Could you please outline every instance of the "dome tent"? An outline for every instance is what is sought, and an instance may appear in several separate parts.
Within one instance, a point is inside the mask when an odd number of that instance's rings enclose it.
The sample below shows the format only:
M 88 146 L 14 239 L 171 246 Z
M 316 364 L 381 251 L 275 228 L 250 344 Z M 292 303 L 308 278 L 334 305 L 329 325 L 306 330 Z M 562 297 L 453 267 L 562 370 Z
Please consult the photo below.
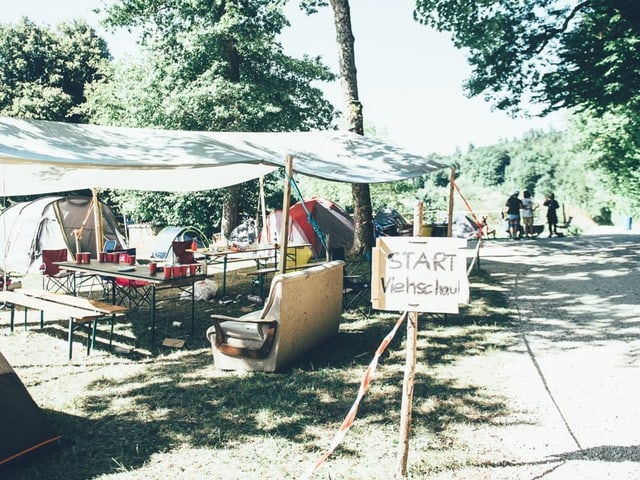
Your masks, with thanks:
M 152 250 L 151 256 L 155 259 L 173 261 L 173 254 L 172 241 L 178 241 L 194 240 L 194 237 L 199 248 L 205 248 L 210 245 L 204 233 L 194 226 L 167 226 L 160 231 L 157 235 Z
M 83 196 L 47 196 L 32 201 L 17 203 L 6 209 L 0 216 L 0 269 L 10 273 L 23 274 L 39 272 L 42 250 L 67 248 L 69 259 L 73 259 L 77 251 L 75 232 L 80 232 L 78 245 L 81 251 L 91 252 L 93 258 L 97 258 L 96 245 L 96 230 L 94 220 L 92 198 Z M 99 201 L 104 241 L 113 240 L 120 246 L 125 246 L 125 239 L 118 229 L 116 217 L 108 206 Z
M 298 202 L 289 209 L 290 216 L 288 240 L 293 243 L 310 243 L 313 251 L 314 257 L 318 258 L 325 254 L 324 246 L 319 234 L 315 229 L 313 222 L 324 237 L 328 237 L 332 247 L 344 247 L 346 251 L 352 247 L 354 239 L 354 225 L 350 215 L 338 204 L 329 200 L 318 197 L 314 197 L 303 202 Z M 261 233 L 260 243 L 277 243 L 282 236 L 281 232 L 282 224 L 282 213 L 279 209 L 268 214 L 266 224 Z

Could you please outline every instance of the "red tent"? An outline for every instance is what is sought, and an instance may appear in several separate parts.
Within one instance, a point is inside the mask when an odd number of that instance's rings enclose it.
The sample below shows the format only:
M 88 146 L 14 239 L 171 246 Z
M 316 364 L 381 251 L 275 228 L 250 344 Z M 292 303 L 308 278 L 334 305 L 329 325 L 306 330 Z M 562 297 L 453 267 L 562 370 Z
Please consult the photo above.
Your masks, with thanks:
M 311 243 L 315 258 L 323 255 L 325 251 L 320 237 L 314 228 L 314 223 L 322 236 L 329 239 L 331 247 L 343 247 L 348 251 L 354 242 L 354 225 L 350 215 L 340 206 L 332 201 L 317 197 L 299 202 L 289 208 L 290 220 L 288 239 L 289 243 Z M 260 237 L 260 243 L 277 243 L 281 237 L 282 213 L 279 209 L 268 215 L 267 222 L 262 231 Z

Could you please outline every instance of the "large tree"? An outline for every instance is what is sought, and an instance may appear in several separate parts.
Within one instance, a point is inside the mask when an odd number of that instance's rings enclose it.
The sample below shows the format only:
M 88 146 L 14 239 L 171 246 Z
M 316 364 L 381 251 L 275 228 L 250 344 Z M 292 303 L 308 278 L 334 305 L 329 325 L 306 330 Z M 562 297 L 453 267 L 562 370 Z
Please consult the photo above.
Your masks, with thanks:
M 110 57 L 106 43 L 95 31 L 84 22 L 76 21 L 61 24 L 55 29 L 38 26 L 28 19 L 24 18 L 15 24 L 0 25 L 0 115 L 60 121 L 85 122 L 85 118 L 77 113 L 76 107 L 85 101 L 85 88 L 87 83 L 101 79 L 101 67 Z
M 615 129 L 606 127 L 613 115 L 617 118 L 615 134 L 591 149 L 596 165 L 609 175 L 621 191 L 628 187 L 622 179 L 640 179 L 640 166 L 637 161 L 640 144 L 640 122 L 636 121 L 640 108 L 640 10 L 635 0 L 416 0 L 415 19 L 442 31 L 450 32 L 455 46 L 466 51 L 473 71 L 465 86 L 470 96 L 482 95 L 496 107 L 515 113 L 526 109 L 526 104 L 537 104 L 540 108 L 535 113 L 544 114 L 554 110 L 571 109 L 597 119 L 594 137 L 600 136 L 604 127 L 606 135 Z
M 180 0 L 169 3 L 163 0 L 119 0 L 107 10 L 106 24 L 116 27 L 134 27 L 140 30 L 146 59 L 138 64 L 124 69 L 127 75 L 126 88 L 122 88 L 122 76 L 114 75 L 111 83 L 96 89 L 92 104 L 93 118 L 100 122 L 190 130 L 231 131 L 298 131 L 329 128 L 334 120 L 334 109 L 313 82 L 333 80 L 335 76 L 316 58 L 295 59 L 284 54 L 277 37 L 288 24 L 280 8 L 271 0 Z M 227 190 L 222 228 L 226 236 L 239 221 L 239 202 L 247 188 L 236 186 Z
M 357 71 L 355 59 L 354 37 L 351 25 L 351 18 L 349 0 L 329 0 L 333 13 L 341 82 L 347 108 L 346 115 L 346 120 L 349 130 L 360 135 L 364 135 L 364 124 L 363 107 L 359 97 L 358 90 Z M 362 252 L 371 248 L 374 242 L 373 217 L 369 183 L 353 183 L 352 188 L 352 195 L 354 210 L 355 235 L 353 248 L 355 252 Z M 324 0 L 302 0 L 300 4 L 308 13 L 314 13 L 318 7 L 325 7 L 329 4 Z

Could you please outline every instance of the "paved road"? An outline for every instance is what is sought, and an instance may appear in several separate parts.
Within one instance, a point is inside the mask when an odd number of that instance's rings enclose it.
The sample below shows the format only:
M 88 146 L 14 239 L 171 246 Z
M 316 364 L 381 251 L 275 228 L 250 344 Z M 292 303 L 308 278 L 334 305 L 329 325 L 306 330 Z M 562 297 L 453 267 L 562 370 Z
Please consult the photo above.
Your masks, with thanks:
M 486 451 L 487 463 L 481 468 L 466 468 L 447 478 L 486 479 L 640 479 L 640 235 L 620 233 L 601 233 L 572 237 L 520 241 L 504 240 L 486 241 L 481 251 L 481 266 L 503 285 L 517 316 L 518 330 L 510 347 L 485 357 L 479 366 L 477 358 L 462 362 L 459 367 L 461 376 L 473 381 L 485 382 L 489 391 L 507 399 L 508 408 L 516 413 L 499 429 L 460 431 L 460 438 L 481 452 Z M 492 372 L 489 376 L 480 376 L 478 368 Z M 501 458 L 495 459 L 496 450 Z

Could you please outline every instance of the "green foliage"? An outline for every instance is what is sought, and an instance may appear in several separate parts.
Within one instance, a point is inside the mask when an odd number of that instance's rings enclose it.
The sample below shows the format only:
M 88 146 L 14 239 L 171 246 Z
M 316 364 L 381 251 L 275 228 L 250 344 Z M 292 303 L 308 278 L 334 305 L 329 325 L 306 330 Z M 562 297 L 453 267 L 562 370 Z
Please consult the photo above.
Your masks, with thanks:
M 109 58 L 109 53 L 105 42 L 84 22 L 76 21 L 62 24 L 55 30 L 35 25 L 25 17 L 15 25 L 0 25 L 0 115 L 24 118 L 33 118 L 60 121 L 85 122 L 86 118 L 74 109 L 85 100 L 85 87 L 87 83 L 100 79 L 101 68 Z
M 284 54 L 277 38 L 288 22 L 280 9 L 270 0 L 233 2 L 196 0 L 169 4 L 159 0 L 122 0 L 109 7 L 106 23 L 113 26 L 138 28 L 142 33 L 143 53 L 137 58 L 115 64 L 104 81 L 91 85 L 85 111 L 95 123 L 141 127 L 156 127 L 183 130 L 232 131 L 292 131 L 332 128 L 335 115 L 333 108 L 313 82 L 334 80 L 335 76 L 316 58 L 295 59 Z M 138 208 L 136 215 L 143 220 L 163 224 L 188 221 L 209 233 L 213 225 L 219 225 L 224 197 L 220 193 L 209 192 L 201 196 L 185 195 L 144 194 L 145 200 Z M 257 209 L 257 186 L 254 181 L 241 186 L 239 209 L 246 216 L 254 216 Z M 267 185 L 268 198 L 277 197 L 282 185 L 275 175 Z M 131 201 L 127 193 L 117 200 L 122 204 Z M 281 205 L 281 195 L 276 205 Z
M 539 106 L 539 114 L 568 108 L 585 114 L 579 148 L 582 156 L 588 156 L 612 192 L 628 196 L 634 204 L 640 204 L 640 161 L 640 124 L 637 113 L 640 107 L 640 19 L 637 0 L 572 0 L 563 2 L 542 0 L 416 0 L 415 19 L 420 22 L 451 34 L 455 46 L 468 52 L 468 60 L 473 70 L 466 84 L 467 93 L 471 96 L 482 95 L 496 107 L 516 114 L 532 101 Z M 556 153 L 538 159 L 545 164 L 551 164 L 551 170 L 541 171 L 529 168 L 523 179 L 521 173 L 506 171 L 508 181 L 518 180 L 526 185 L 536 184 L 552 191 L 556 182 L 552 172 L 557 168 L 574 170 L 581 179 L 580 167 L 554 165 Z M 479 170 L 480 177 L 485 184 L 492 179 L 490 173 Z M 593 188 L 585 187 L 571 193 L 579 196 Z
M 501 185 L 505 180 L 505 171 L 511 160 L 509 153 L 500 144 L 494 147 L 475 149 L 471 150 L 465 160 L 465 174 L 473 177 L 478 184 L 487 187 Z
M 640 121 L 625 108 L 623 112 L 618 113 L 619 109 L 612 113 L 606 114 L 598 118 L 585 114 L 574 116 L 570 126 L 570 132 L 574 137 L 575 151 L 582 155 L 587 166 L 599 173 L 602 180 L 610 191 L 618 195 L 626 197 L 629 203 L 629 209 L 637 213 L 640 209 Z
M 573 0 L 562 2 L 543 0 L 416 0 L 415 18 L 420 22 L 451 34 L 456 47 L 466 50 L 473 72 L 466 86 L 470 95 L 485 95 L 497 108 L 515 111 L 531 99 L 545 105 L 548 110 L 587 106 L 607 110 L 612 107 L 638 102 L 640 89 L 638 45 L 640 41 L 640 17 L 635 0 Z

